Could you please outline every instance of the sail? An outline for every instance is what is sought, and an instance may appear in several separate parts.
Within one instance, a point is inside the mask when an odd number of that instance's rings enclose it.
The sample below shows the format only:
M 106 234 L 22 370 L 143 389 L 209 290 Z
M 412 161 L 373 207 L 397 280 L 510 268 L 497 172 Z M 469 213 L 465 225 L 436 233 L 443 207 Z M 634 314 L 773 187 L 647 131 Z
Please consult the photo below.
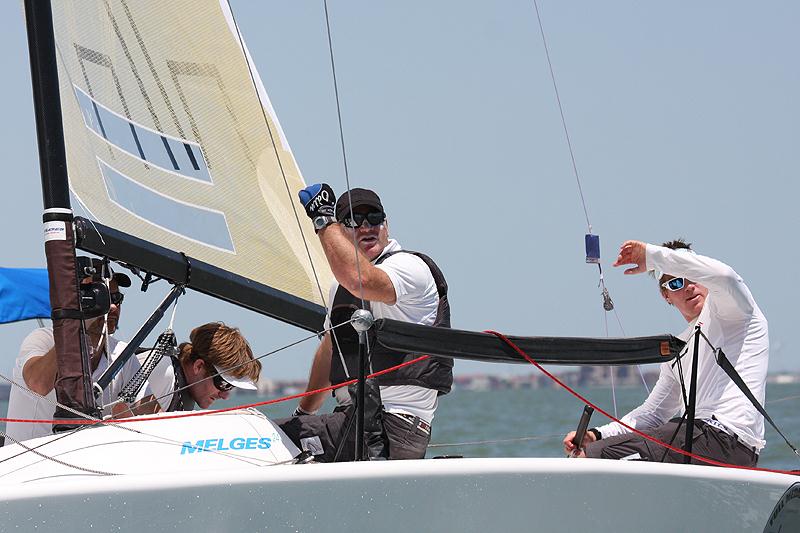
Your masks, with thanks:
M 0 268 L 0 324 L 36 318 L 50 318 L 49 284 L 47 269 L 39 268 Z
M 226 1 L 210 0 L 131 1 L 117 0 L 94 2 L 64 0 L 52 4 L 68 171 L 74 211 L 109 228 L 167 250 L 180 253 L 231 274 L 320 306 L 332 278 L 319 243 L 296 203 L 296 192 L 304 187 L 303 179 Z M 120 260 L 137 266 L 136 256 L 117 256 Z

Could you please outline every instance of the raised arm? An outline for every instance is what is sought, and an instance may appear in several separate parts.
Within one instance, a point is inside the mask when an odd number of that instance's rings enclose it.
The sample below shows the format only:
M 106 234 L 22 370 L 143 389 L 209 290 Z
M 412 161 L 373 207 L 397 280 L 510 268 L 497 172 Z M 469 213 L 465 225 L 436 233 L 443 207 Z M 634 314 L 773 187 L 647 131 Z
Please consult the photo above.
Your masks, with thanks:
M 355 296 L 362 297 L 362 289 L 364 299 L 370 301 L 379 301 L 388 305 L 395 305 L 397 298 L 394 287 L 388 275 L 382 270 L 373 265 L 360 250 L 354 248 L 354 241 L 341 224 L 335 222 L 319 231 L 318 235 L 329 264 L 337 282 Z
M 733 319 L 746 317 L 752 314 L 755 308 L 755 302 L 749 290 L 739 275 L 729 266 L 715 259 L 693 253 L 679 251 L 638 241 L 627 241 L 621 246 L 619 255 L 613 266 L 635 265 L 625 270 L 625 274 L 636 274 L 652 270 L 657 270 L 676 277 L 684 277 L 705 286 L 713 296 L 712 302 L 716 305 L 721 316 Z
M 344 227 L 335 220 L 336 196 L 329 185 L 323 183 L 309 186 L 299 192 L 300 200 L 313 223 L 334 276 L 341 286 L 354 295 L 370 301 L 377 301 L 393 306 L 397 299 L 394 288 L 388 276 L 374 265 L 359 249 L 353 234 L 345 231 Z

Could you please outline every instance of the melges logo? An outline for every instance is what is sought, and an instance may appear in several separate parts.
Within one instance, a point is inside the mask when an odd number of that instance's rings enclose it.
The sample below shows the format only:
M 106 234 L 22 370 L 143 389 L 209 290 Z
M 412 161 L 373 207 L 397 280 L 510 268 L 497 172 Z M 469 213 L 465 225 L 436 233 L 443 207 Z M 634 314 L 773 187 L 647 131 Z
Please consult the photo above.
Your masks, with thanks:
M 182 444 L 181 451 L 181 455 L 198 453 L 206 451 L 253 450 L 258 449 L 262 450 L 269 449 L 272 445 L 273 440 L 278 440 L 268 437 L 235 437 L 228 440 L 225 438 L 213 438 L 197 440 L 196 442 L 187 441 Z

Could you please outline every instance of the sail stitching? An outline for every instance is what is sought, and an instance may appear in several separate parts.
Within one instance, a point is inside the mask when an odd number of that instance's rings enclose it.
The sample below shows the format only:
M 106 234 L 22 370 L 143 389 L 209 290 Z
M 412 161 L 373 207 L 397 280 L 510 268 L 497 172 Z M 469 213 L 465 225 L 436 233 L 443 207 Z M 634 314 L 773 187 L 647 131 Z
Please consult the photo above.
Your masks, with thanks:
M 323 305 L 326 309 L 326 315 L 330 318 L 324 294 L 310 251 L 305 235 L 302 230 L 301 222 L 294 202 L 290 191 L 286 174 L 268 118 L 260 95 L 256 86 L 255 78 L 250 64 L 245 53 L 244 42 L 238 25 L 229 2 L 228 7 L 230 11 L 237 34 L 237 36 L 255 91 L 257 97 L 261 106 L 262 113 L 281 174 L 297 225 L 312 271 Z

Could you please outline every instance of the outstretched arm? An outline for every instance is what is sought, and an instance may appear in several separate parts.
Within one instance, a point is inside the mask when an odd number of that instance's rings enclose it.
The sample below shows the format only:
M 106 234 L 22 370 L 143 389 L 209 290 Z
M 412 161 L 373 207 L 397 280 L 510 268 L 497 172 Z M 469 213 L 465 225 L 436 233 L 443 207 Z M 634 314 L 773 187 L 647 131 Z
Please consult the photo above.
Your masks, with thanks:
M 657 427 L 667 422 L 678 413 L 681 407 L 681 395 L 680 386 L 671 371 L 668 363 L 663 363 L 658 380 L 644 403 L 621 418 L 621 421 L 630 426 L 639 430 L 644 430 Z M 612 422 L 605 425 L 597 427 L 603 438 L 630 432 L 627 428 L 616 422 Z
M 613 266 L 635 265 L 625 270 L 624 274 L 636 274 L 656 269 L 673 276 L 684 277 L 703 285 L 714 295 L 715 303 L 721 315 L 730 318 L 744 318 L 752 314 L 755 308 L 755 302 L 752 295 L 740 276 L 729 266 L 715 259 L 697 254 L 681 252 L 638 241 L 625 241 Z

